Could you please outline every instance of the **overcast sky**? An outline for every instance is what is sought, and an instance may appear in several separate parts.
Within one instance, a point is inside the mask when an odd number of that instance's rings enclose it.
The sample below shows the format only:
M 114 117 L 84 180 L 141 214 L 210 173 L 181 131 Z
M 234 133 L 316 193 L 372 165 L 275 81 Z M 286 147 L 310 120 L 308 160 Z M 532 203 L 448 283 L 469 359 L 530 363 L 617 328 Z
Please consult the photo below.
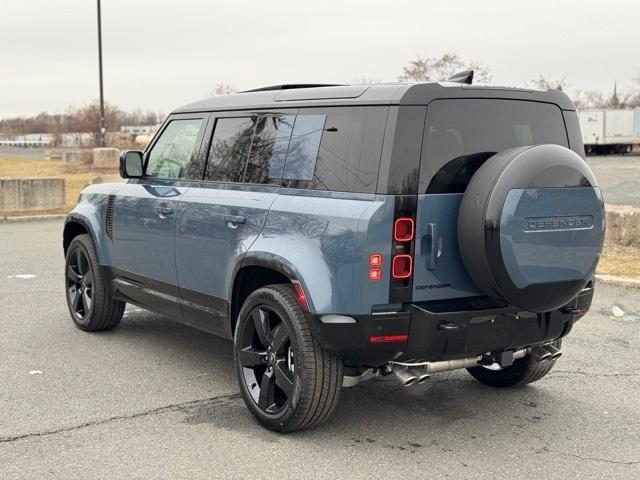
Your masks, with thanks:
M 319 0 L 315 1 L 247 0 L 102 0 L 105 95 L 107 101 L 126 109 L 140 108 L 167 112 L 183 104 L 207 96 L 219 81 L 244 89 L 279 83 L 308 82 L 348 82 L 361 77 L 392 81 L 400 75 L 404 64 L 418 56 L 438 56 L 451 50 L 466 59 L 481 62 L 492 68 L 494 83 L 520 85 L 541 73 L 556 78 L 566 77 L 572 88 L 611 90 L 614 79 L 623 87 L 640 74 L 640 0 L 552 0 L 525 1 L 457 0 L 453 1 L 419 0 Z M 35 114 L 42 111 L 63 112 L 69 105 L 80 106 L 98 97 L 96 6 L 95 0 L 0 0 L 0 117 Z

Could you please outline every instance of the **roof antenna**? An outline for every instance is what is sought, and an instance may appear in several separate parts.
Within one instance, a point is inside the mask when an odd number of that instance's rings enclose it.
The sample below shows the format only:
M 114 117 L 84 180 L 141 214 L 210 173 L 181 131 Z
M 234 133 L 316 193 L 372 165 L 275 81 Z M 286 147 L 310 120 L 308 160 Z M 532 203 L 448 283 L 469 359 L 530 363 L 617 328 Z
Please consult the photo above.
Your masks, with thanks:
M 447 79 L 447 82 L 459 83 L 471 85 L 473 80 L 474 74 L 474 70 L 466 70 L 457 73 Z

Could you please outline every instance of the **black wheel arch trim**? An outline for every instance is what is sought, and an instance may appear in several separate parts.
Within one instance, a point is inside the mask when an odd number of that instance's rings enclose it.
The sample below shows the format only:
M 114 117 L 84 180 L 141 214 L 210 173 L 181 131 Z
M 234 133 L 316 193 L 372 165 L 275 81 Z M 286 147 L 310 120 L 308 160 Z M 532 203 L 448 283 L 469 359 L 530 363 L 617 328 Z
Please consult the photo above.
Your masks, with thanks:
M 64 237 L 67 227 L 71 223 L 76 223 L 82 226 L 87 232 L 91 236 L 94 246 L 96 243 L 96 236 L 94 231 L 89 220 L 77 213 L 72 212 L 66 216 L 63 231 L 63 243 L 64 241 Z M 66 255 L 66 249 L 68 246 L 63 244 L 64 250 Z

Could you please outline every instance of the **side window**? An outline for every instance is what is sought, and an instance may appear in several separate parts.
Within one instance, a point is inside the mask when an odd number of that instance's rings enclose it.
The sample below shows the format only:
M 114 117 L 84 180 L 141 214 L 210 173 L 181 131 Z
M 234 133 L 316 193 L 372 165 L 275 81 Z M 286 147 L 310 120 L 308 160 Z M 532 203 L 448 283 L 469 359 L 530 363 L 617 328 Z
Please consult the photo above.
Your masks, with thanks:
M 214 132 L 209 151 L 205 176 L 206 180 L 233 182 L 241 182 L 243 178 L 247 161 L 256 124 L 256 117 L 245 117 L 243 118 L 221 118 L 217 119 Z
M 296 115 L 267 115 L 258 117 L 246 171 L 243 181 L 247 183 L 267 183 L 272 179 L 281 179 L 286 158 L 292 130 Z
M 282 177 L 283 179 L 298 180 L 312 180 L 318 155 L 321 140 L 323 133 L 326 120 L 326 115 L 312 115 L 300 114 L 296 117 L 286 159 L 286 163 Z
M 310 186 L 314 189 L 349 192 L 372 193 L 376 191 L 388 107 L 334 107 L 317 111 L 326 115 L 314 173 Z M 315 109 L 308 109 L 303 112 L 310 115 Z
M 208 157 L 205 179 L 216 181 L 253 183 L 257 184 L 268 183 L 273 180 L 281 179 L 284 171 L 288 153 L 290 149 L 290 141 L 297 115 L 277 114 L 269 114 L 238 118 L 219 118 L 216 123 Z
M 149 154 L 146 170 L 146 174 L 153 177 L 173 179 L 179 179 L 186 178 L 190 163 L 195 159 L 194 151 L 199 132 L 202 126 L 203 119 L 187 119 L 183 120 L 177 119 L 170 122 L 164 130 Z

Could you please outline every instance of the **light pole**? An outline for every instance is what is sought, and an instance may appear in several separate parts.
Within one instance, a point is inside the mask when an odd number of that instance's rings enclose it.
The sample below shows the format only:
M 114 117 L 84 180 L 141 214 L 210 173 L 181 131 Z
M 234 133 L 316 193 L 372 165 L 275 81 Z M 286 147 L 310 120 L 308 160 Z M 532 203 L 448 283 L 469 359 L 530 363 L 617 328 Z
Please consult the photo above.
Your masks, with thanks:
M 106 142 L 105 141 L 106 132 L 105 119 L 104 106 L 103 83 L 102 49 L 101 20 L 101 0 L 97 0 L 98 43 L 99 71 L 100 106 L 100 133 L 99 146 L 104 147 Z

